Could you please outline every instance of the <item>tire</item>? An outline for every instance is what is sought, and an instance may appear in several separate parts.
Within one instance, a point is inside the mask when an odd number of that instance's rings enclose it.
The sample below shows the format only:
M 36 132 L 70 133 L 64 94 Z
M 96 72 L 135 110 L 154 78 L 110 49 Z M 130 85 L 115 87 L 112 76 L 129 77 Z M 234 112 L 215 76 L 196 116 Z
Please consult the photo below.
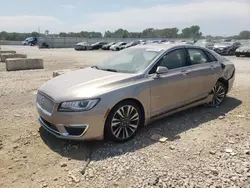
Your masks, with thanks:
M 214 87 L 212 91 L 213 95 L 214 95 L 212 101 L 207 104 L 208 107 L 217 107 L 221 105 L 224 101 L 226 97 L 227 92 L 226 94 L 227 89 L 225 85 L 226 84 L 221 83 L 223 82 L 218 81 Z
M 118 103 L 110 112 L 106 121 L 105 126 L 104 135 L 106 139 L 111 140 L 117 142 L 125 142 L 129 140 L 135 136 L 138 129 L 142 124 L 143 122 L 142 115 L 142 111 L 141 109 L 135 102 L 131 101 L 123 101 L 125 102 Z
M 230 50 L 228 54 L 230 55 L 234 55 L 235 54 L 233 50 Z

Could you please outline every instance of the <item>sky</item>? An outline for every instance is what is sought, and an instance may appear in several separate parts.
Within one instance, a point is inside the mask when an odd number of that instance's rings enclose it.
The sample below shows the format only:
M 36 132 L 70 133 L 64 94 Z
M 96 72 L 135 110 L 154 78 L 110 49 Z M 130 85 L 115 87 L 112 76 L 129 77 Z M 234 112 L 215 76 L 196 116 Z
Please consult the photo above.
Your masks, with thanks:
M 199 25 L 202 32 L 206 35 L 213 35 L 228 36 L 237 34 L 243 30 L 250 30 L 250 0 L 7 0 L 0 0 L 1 9 L 0 14 L 0 31 L 17 32 L 27 32 L 38 31 L 39 27 L 42 34 L 45 30 L 49 30 L 49 33 L 90 31 L 98 31 L 103 32 L 107 30 L 114 31 L 120 28 L 126 29 L 130 31 L 141 31 L 146 28 L 156 28 L 158 29 L 176 27 L 180 29 L 194 25 Z

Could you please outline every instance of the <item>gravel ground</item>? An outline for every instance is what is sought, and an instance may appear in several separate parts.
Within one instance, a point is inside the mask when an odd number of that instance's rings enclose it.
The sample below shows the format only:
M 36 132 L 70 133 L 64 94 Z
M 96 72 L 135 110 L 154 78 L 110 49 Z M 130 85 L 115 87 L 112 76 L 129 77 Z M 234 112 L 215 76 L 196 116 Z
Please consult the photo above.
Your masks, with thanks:
M 250 58 L 243 58 L 229 57 L 236 65 L 236 79 L 234 87 L 221 107 L 216 109 L 210 109 L 199 107 L 188 110 L 160 120 L 140 130 L 134 139 L 124 144 L 118 144 L 101 141 L 85 142 L 77 142 L 61 140 L 50 135 L 39 126 L 35 105 L 35 95 L 38 88 L 41 84 L 52 78 L 52 70 L 77 68 L 93 64 L 116 52 L 101 51 L 77 52 L 72 49 L 46 49 L 40 50 L 35 47 L 2 46 L 2 49 L 8 49 L 15 50 L 19 53 L 24 53 L 31 57 L 43 57 L 45 65 L 45 70 L 29 71 L 5 72 L 5 65 L 0 62 L 0 126 L 1 130 L 0 137 L 0 187 L 26 188 L 53 187 L 79 187 L 83 188 L 102 187 L 119 187 L 124 188 L 135 187 L 167 187 L 198 187 L 202 188 L 206 187 L 221 188 L 235 187 L 250 188 L 250 182 L 250 64 Z M 166 138 L 159 141 L 155 137 Z

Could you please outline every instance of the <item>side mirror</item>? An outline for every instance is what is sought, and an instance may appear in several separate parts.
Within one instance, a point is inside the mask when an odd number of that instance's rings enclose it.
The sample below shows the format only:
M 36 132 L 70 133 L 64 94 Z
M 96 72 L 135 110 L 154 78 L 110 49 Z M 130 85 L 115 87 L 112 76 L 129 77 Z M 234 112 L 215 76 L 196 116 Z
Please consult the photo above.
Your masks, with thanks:
M 156 74 L 160 75 L 161 74 L 167 73 L 168 71 L 168 69 L 164 66 L 158 66 L 156 70 Z

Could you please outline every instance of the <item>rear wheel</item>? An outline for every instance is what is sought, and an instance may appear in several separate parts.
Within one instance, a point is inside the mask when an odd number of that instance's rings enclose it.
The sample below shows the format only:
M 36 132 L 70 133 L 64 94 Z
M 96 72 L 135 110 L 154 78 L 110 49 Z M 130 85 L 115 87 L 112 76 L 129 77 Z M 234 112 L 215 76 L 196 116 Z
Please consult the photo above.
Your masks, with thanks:
M 139 107 L 135 102 L 131 101 L 127 101 L 120 103 L 117 105 L 111 110 L 106 122 L 105 127 L 105 137 L 114 141 L 119 142 L 124 142 L 132 138 L 136 133 L 138 129 L 142 122 L 142 113 L 140 108 Z
M 217 82 L 212 91 L 213 97 L 212 101 L 207 104 L 210 107 L 216 107 L 221 105 L 221 104 L 224 100 L 226 96 L 226 86 L 221 82 Z

